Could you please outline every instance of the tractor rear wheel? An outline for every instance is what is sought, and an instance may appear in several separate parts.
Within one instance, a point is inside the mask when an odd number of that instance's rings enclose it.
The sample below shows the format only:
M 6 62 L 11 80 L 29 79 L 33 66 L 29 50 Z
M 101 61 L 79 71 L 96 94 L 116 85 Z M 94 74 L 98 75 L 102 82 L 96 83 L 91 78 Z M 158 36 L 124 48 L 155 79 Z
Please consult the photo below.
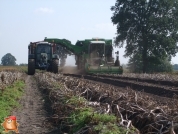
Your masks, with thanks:
M 28 75 L 34 75 L 35 73 L 35 61 L 33 60 L 29 60 L 28 63 Z
M 52 63 L 52 72 L 54 73 L 58 73 L 58 62 L 60 61 L 56 60 L 53 60 Z
M 48 72 L 52 72 L 52 61 L 51 61 L 47 69 Z

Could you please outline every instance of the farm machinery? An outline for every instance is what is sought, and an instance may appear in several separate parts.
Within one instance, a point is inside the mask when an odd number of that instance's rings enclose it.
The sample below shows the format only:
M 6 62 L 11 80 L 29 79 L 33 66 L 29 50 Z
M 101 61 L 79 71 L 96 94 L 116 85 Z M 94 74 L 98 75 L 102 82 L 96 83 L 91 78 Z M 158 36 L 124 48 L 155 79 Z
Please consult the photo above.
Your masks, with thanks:
M 65 58 L 67 58 L 66 51 L 68 51 L 63 49 L 65 48 L 60 48 L 59 45 L 57 50 L 57 46 L 48 42 L 41 41 L 37 42 L 30 42 L 30 44 L 28 46 L 28 74 L 30 75 L 34 75 L 35 73 L 35 69 L 38 69 L 50 71 L 54 73 L 58 73 L 58 69 L 59 59 L 61 59 L 61 66 L 64 66 L 65 62 Z
M 71 42 L 70 41 L 65 39 L 49 38 L 45 38 L 44 41 L 53 44 L 58 50 L 61 48 L 62 48 L 69 52 L 74 54 L 75 56 L 76 64 L 78 69 L 88 74 L 99 73 L 114 73 L 121 74 L 123 73 L 123 69 L 121 65 L 120 67 L 119 56 L 119 52 L 116 52 L 116 60 L 114 63 L 114 59 L 112 55 L 113 53 L 113 51 L 112 40 L 100 39 L 96 38 L 77 41 L 75 45 L 71 44 Z

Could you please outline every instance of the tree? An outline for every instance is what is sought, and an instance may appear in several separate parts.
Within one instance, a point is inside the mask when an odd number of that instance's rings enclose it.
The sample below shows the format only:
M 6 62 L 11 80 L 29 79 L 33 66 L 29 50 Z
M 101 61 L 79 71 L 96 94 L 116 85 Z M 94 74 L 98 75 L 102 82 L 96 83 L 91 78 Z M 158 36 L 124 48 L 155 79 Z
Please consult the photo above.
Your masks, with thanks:
M 27 66 L 29 64 L 25 63 L 20 63 L 19 66 Z
M 7 53 L 7 54 L 3 56 L 1 60 L 1 64 L 5 66 L 11 66 L 16 65 L 16 58 L 14 56 L 9 53 Z
M 173 69 L 172 65 L 170 61 L 171 61 L 170 57 L 164 58 L 166 59 L 162 60 L 158 59 L 160 58 L 150 57 L 150 62 L 148 62 L 149 64 L 147 66 L 147 71 L 148 73 L 163 72 L 172 72 L 173 70 Z M 141 60 L 141 54 L 134 54 L 136 55 L 132 55 L 134 56 L 130 58 L 128 64 L 128 69 L 132 72 L 137 73 L 141 73 L 142 71 L 141 72 L 143 64 Z
M 128 62 L 128 68 L 130 72 L 137 73 L 141 73 L 142 72 L 141 69 L 142 65 L 141 56 L 140 54 L 134 54 L 133 57 L 130 58 Z
M 173 67 L 174 70 L 178 70 L 178 64 L 174 64 Z
M 138 53 L 140 53 L 141 57 L 142 65 L 142 71 L 147 73 L 148 69 L 148 65 L 158 59 L 163 61 L 167 57 L 171 56 L 175 56 L 178 49 L 177 45 L 178 37 L 178 0 L 117 0 L 114 7 L 113 5 L 110 10 L 114 12 L 111 18 L 112 22 L 117 25 L 117 35 L 115 39 L 115 45 L 120 46 L 118 47 L 123 47 L 124 43 L 126 43 L 125 57 L 132 57 Z M 154 61 L 151 60 L 154 59 Z

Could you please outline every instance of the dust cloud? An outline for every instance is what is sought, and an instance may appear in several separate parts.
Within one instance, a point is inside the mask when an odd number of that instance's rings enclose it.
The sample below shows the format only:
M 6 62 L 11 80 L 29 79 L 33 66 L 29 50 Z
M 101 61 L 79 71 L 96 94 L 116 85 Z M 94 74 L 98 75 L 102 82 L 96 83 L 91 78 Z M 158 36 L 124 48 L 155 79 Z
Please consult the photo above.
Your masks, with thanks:
M 76 65 L 75 64 L 76 60 L 75 62 L 75 56 L 73 55 L 69 56 L 68 54 L 66 61 L 65 66 L 61 68 L 59 68 L 59 70 L 61 73 L 74 74 L 79 74 L 79 70 L 78 70 Z
M 72 74 L 79 74 L 80 73 L 78 69 L 77 70 L 77 66 L 65 66 L 61 68 L 60 71 L 61 73 Z

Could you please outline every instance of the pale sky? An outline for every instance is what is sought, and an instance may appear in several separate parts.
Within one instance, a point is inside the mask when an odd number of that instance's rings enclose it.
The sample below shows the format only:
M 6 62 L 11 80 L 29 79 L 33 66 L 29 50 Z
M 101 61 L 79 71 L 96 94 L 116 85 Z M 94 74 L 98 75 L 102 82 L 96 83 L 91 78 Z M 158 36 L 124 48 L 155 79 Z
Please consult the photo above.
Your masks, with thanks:
M 7 53 L 11 53 L 17 59 L 16 64 L 24 63 L 28 63 L 28 46 L 30 42 L 43 41 L 44 37 L 53 38 L 66 39 L 70 40 L 74 45 L 77 40 L 92 39 L 90 38 L 96 37 L 108 39 L 113 39 L 116 34 L 116 26 L 112 24 L 111 20 L 112 14 L 110 7 L 114 5 L 116 0 L 37 0 L 0 0 L 0 59 Z M 119 50 L 120 54 L 120 60 L 121 64 L 125 64 L 128 62 L 128 58 L 123 58 L 124 52 L 124 48 L 115 48 L 115 51 Z M 75 63 L 74 59 L 71 55 L 67 60 L 67 65 L 74 65 Z M 171 58 L 173 63 L 178 63 L 178 54 L 175 58 Z

